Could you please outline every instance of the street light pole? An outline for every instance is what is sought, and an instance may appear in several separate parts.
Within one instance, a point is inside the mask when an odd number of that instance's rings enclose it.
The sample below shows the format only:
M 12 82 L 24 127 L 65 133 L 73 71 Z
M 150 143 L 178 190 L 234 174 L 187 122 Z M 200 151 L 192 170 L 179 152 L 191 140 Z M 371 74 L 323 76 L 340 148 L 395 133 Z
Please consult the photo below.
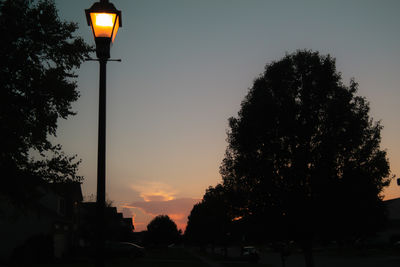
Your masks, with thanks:
M 105 178 L 106 162 L 105 164 L 106 154 L 106 69 L 107 59 L 99 59 L 100 67 L 99 92 L 99 103 L 98 126 L 98 166 L 97 170 L 98 174 L 97 187 L 97 202 L 102 203 L 103 209 L 104 211 L 105 203 Z
M 100 68 L 99 91 L 99 103 L 98 126 L 98 155 L 97 178 L 97 228 L 96 261 L 96 267 L 104 267 L 104 241 L 105 211 L 105 198 L 106 176 L 105 174 L 106 170 L 106 69 L 107 59 L 103 59 L 99 58 Z
M 114 5 L 107 0 L 102 0 L 93 4 L 91 8 L 85 10 L 88 25 L 92 27 L 92 31 L 95 39 L 96 47 L 96 53 L 100 66 L 99 89 L 98 140 L 98 155 L 97 178 L 97 207 L 96 211 L 97 215 L 96 228 L 96 246 L 95 263 L 96 267 L 104 267 L 105 215 L 105 208 L 106 168 L 106 66 L 110 56 L 110 45 L 114 40 L 118 30 L 122 26 L 121 19 L 121 11 L 117 10 Z

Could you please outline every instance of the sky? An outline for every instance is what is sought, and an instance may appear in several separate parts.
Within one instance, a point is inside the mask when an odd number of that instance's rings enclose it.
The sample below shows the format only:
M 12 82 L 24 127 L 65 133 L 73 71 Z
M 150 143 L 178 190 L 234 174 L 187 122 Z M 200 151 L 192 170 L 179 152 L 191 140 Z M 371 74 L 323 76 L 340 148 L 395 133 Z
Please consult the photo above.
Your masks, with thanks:
M 394 0 L 319 0 L 312 1 L 222 0 L 112 0 L 113 4 L 122 12 L 122 24 L 111 50 L 111 58 L 122 59 L 122 62 L 108 62 L 107 67 L 107 196 L 124 216 L 133 218 L 136 231 L 144 230 L 151 219 L 158 214 L 168 214 L 177 224 L 179 229 L 184 229 L 191 209 L 202 197 L 206 188 L 221 182 L 219 169 L 227 144 L 228 118 L 237 115 L 241 102 L 257 76 L 263 72 L 265 65 L 299 49 L 309 49 L 333 56 L 346 85 L 353 76 L 359 84 L 358 94 L 367 98 L 371 107 L 370 116 L 383 124 L 381 147 L 387 151 L 393 175 L 400 175 L 400 104 L 400 15 L 400 1 Z M 77 71 L 77 82 L 81 96 L 73 105 L 76 116 L 60 121 L 55 142 L 62 144 L 65 151 L 82 159 L 79 174 L 84 176 L 83 195 L 96 194 L 98 83 L 99 67 L 97 62 L 87 61 Z M 79 26 L 77 33 L 89 43 L 94 44 L 92 33 L 86 22 L 84 11 L 95 1 L 69 0 L 55 0 L 60 16 L 64 20 L 77 22 Z M 394 180 L 384 193 L 386 199 L 400 197 L 400 187 Z

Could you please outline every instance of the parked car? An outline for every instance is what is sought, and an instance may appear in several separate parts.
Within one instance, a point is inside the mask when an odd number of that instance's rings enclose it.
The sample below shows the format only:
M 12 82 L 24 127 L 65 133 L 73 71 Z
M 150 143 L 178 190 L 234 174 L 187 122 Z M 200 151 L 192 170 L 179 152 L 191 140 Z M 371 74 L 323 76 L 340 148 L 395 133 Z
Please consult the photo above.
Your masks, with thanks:
M 258 262 L 259 258 L 259 254 L 256 248 L 252 246 L 244 246 L 246 247 L 242 247 L 241 252 L 241 259 L 244 260 L 252 262 Z
M 142 247 L 136 244 L 128 242 L 119 242 L 109 241 L 105 243 L 105 250 L 106 256 L 113 257 L 128 257 L 132 258 L 143 257 L 145 254 L 145 249 Z

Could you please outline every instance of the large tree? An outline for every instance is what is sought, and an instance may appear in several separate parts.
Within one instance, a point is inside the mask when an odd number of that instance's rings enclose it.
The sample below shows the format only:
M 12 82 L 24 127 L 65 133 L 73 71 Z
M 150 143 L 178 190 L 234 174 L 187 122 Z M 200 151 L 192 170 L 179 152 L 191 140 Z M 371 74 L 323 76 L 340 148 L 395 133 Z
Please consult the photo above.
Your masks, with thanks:
M 74 113 L 71 109 L 71 103 L 77 100 L 79 93 L 77 88 L 75 71 L 93 49 L 75 34 L 78 24 L 60 20 L 54 2 L 45 0 L 34 1 L 28 0 L 1 0 L 0 5 L 0 30 L 2 34 L 0 41 L 0 148 L 0 167 L 1 179 L 0 194 L 4 195 L 13 200 L 29 199 L 32 195 L 34 186 L 43 181 L 61 182 L 70 181 L 79 181 L 83 178 L 76 173 L 79 162 L 72 156 L 68 156 L 63 153 L 60 145 L 54 145 L 49 140 L 49 136 L 56 136 L 57 122 L 60 118 L 65 119 Z
M 390 171 L 386 152 L 380 148 L 382 125 L 369 117 L 369 104 L 364 97 L 356 95 L 358 84 L 352 80 L 348 86 L 343 84 L 332 57 L 309 51 L 298 51 L 287 55 L 283 59 L 266 65 L 264 73 L 257 78 L 242 103 L 237 117 L 229 119 L 228 145 L 225 158 L 221 166 L 221 172 L 225 186 L 237 194 L 234 210 L 242 217 L 254 217 L 263 221 L 273 235 L 279 235 L 281 239 L 297 240 L 305 252 L 307 266 L 313 266 L 311 247 L 314 239 L 347 236 L 361 237 L 376 230 L 383 218 L 382 199 L 381 193 L 384 187 L 388 185 Z

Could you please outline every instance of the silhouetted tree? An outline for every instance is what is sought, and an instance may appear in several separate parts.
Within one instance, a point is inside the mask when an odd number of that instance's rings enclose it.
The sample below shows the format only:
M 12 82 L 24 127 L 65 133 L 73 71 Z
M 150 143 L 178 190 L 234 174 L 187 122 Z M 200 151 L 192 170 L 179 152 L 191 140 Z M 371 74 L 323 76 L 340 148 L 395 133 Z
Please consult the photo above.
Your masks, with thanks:
M 264 222 L 272 234 L 279 234 L 282 239 L 296 240 L 303 247 L 307 266 L 313 266 L 311 250 L 314 238 L 325 236 L 361 236 L 376 230 L 383 216 L 381 191 L 388 185 L 390 170 L 385 151 L 380 149 L 381 133 L 382 125 L 369 117 L 369 104 L 365 98 L 356 95 L 358 84 L 351 79 L 349 87 L 341 82 L 341 75 L 336 70 L 334 58 L 310 51 L 298 51 L 266 66 L 264 73 L 257 78 L 241 105 L 238 117 L 229 119 L 230 129 L 227 140 L 229 144 L 220 170 L 226 187 L 237 195 L 235 212 L 240 216 L 247 217 L 255 216 Z
M 230 206 L 228 202 L 228 197 L 224 187 L 220 184 L 215 187 L 209 187 L 203 197 L 202 201 L 194 206 L 188 218 L 188 222 L 185 234 L 185 239 L 190 242 L 197 243 L 201 245 L 212 244 L 226 244 L 228 237 L 230 234 L 230 228 L 232 219 L 230 210 Z
M 170 219 L 168 215 L 159 215 L 154 218 L 147 226 L 147 230 L 146 239 L 147 243 L 153 244 L 157 246 L 165 246 L 177 242 L 179 238 L 180 234 L 174 221 Z
M 51 144 L 48 137 L 56 135 L 57 120 L 74 114 L 71 109 L 71 103 L 79 97 L 74 70 L 79 67 L 92 48 L 85 43 L 83 39 L 74 35 L 78 24 L 59 20 L 54 2 L 45 0 L 34 1 L 26 0 L 7 0 L 0 2 L 0 30 L 2 34 L 0 41 L 0 148 L 0 167 L 1 179 L 0 194 L 7 195 L 10 199 L 27 201 L 33 192 L 32 188 L 42 180 L 55 182 L 79 181 L 83 178 L 75 174 L 79 163 L 74 156 L 67 156 L 61 150 L 61 146 Z

